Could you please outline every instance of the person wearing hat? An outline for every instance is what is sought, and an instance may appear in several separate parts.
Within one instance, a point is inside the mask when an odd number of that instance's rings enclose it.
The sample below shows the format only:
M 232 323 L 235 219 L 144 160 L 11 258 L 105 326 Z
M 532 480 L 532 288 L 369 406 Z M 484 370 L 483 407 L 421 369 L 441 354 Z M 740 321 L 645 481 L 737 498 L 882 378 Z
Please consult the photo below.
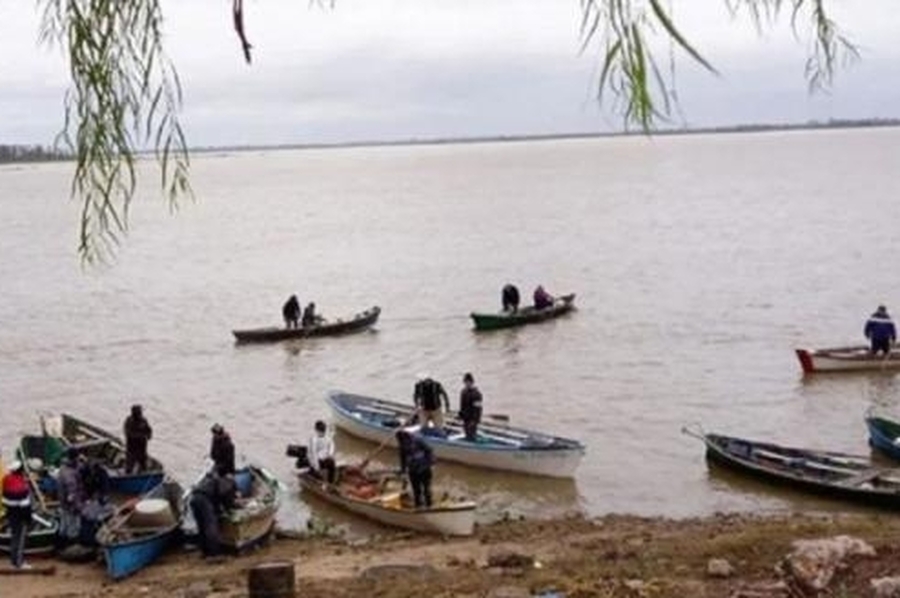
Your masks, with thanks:
M 126 473 L 130 474 L 135 470 L 142 472 L 148 470 L 148 454 L 147 449 L 148 443 L 152 436 L 152 429 L 148 421 L 143 414 L 141 405 L 136 404 L 131 407 L 131 413 L 125 420 L 123 428 L 126 441 Z
M 81 512 L 84 501 L 82 481 L 79 469 L 79 454 L 77 448 L 69 447 L 66 452 L 60 468 L 57 473 L 57 490 L 60 508 L 59 512 L 60 518 L 59 539 L 61 548 L 79 539 L 81 528 Z
M 220 475 L 235 474 L 235 448 L 230 436 L 219 423 L 213 425 L 211 429 L 212 437 L 209 456 L 213 460 L 216 469 Z
M 876 310 L 868 319 L 864 327 L 864 334 L 871 344 L 870 350 L 872 354 L 876 354 L 882 353 L 886 356 L 890 353 L 891 348 L 896 341 L 896 327 L 887 312 L 885 305 L 879 305 Z
M 416 508 L 430 508 L 432 504 L 431 484 L 432 478 L 433 452 L 430 446 L 420 436 L 412 434 L 409 430 L 402 428 L 395 433 L 399 450 L 400 468 L 399 473 L 407 476 L 412 490 Z
M 463 377 L 463 388 L 460 393 L 460 407 L 459 416 L 462 421 L 466 440 L 474 442 L 477 438 L 477 428 L 482 416 L 482 404 L 483 398 L 481 392 L 475 385 L 473 374 L 466 372 Z
M 426 374 L 419 374 L 414 389 L 413 398 L 417 411 L 418 422 L 424 427 L 430 422 L 437 429 L 443 429 L 443 418 L 441 406 L 442 399 L 446 412 L 450 409 L 448 396 L 442 384 Z
M 5 509 L 10 533 L 10 559 L 13 567 L 17 569 L 29 569 L 30 565 L 26 564 L 24 560 L 24 549 L 28 530 L 32 517 L 31 494 L 30 484 L 22 462 L 17 460 L 10 463 L 9 470 L 2 478 L 2 503 Z

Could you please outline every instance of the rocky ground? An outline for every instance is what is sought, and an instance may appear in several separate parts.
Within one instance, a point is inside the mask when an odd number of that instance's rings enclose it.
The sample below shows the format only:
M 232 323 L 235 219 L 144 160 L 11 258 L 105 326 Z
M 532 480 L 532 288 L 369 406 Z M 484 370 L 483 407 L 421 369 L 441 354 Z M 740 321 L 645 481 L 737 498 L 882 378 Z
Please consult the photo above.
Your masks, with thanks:
M 43 596 L 133 598 L 220 598 L 248 596 L 247 571 L 256 564 L 287 560 L 295 565 L 297 596 L 334 597 L 469 597 L 514 598 L 535 596 L 558 598 L 611 597 L 746 598 L 832 596 L 837 597 L 900 596 L 900 561 L 900 519 L 888 514 L 859 515 L 722 516 L 684 520 L 614 516 L 592 519 L 575 517 L 546 521 L 505 521 L 480 528 L 474 538 L 444 539 L 401 533 L 389 533 L 363 541 L 346 541 L 318 533 L 304 536 L 282 534 L 251 554 L 208 564 L 195 552 L 173 553 L 133 577 L 116 583 L 106 580 L 101 564 L 75 565 L 57 563 L 53 575 L 0 575 L 0 598 Z

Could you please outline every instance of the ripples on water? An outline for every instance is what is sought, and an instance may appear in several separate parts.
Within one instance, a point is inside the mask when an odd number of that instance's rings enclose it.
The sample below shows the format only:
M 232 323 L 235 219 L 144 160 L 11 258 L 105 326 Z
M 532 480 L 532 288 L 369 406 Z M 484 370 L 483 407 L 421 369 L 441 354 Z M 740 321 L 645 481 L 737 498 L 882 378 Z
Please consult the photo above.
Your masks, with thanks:
M 441 464 L 437 482 L 477 497 L 486 519 L 504 511 L 543 516 L 578 510 L 682 516 L 728 511 L 834 507 L 707 470 L 700 442 L 680 433 L 682 425 L 699 421 L 707 430 L 855 452 L 868 452 L 862 416 L 868 406 L 897 410 L 897 380 L 891 375 L 802 378 L 791 348 L 860 341 L 862 321 L 880 301 L 900 314 L 900 284 L 891 267 L 900 248 L 900 184 L 894 170 L 900 138 L 897 129 L 835 131 L 238 153 L 195 157 L 193 180 L 198 199 L 171 218 L 153 190 L 154 172 L 134 205 L 131 232 L 112 267 L 82 271 L 75 257 L 77 206 L 67 203 L 69 164 L 0 168 L 0 276 L 2 284 L 0 351 L 0 442 L 7 456 L 19 433 L 37 428 L 37 413 L 67 410 L 117 431 L 132 402 L 141 401 L 156 431 L 151 447 L 184 482 L 194 479 L 208 446 L 210 424 L 218 420 L 230 429 L 241 454 L 267 464 L 292 488 L 280 519 L 287 525 L 301 525 L 309 511 L 296 492 L 285 444 L 305 440 L 316 418 L 327 418 L 323 395 L 332 387 L 408 401 L 416 372 L 427 369 L 457 393 L 462 373 L 471 369 L 486 397 L 486 411 L 511 414 L 513 423 L 582 439 L 589 450 L 574 482 L 559 482 Z M 292 292 L 332 316 L 348 315 L 376 303 L 384 309 L 377 331 L 343 338 L 259 346 L 234 346 L 230 329 L 279 323 L 281 302 Z M 475 335 L 467 312 L 499 307 L 499 288 L 509 280 L 527 293 L 539 282 L 553 292 L 576 291 L 578 312 L 562 320 L 518 330 Z M 362 458 L 372 446 L 338 435 L 338 449 L 349 459 Z

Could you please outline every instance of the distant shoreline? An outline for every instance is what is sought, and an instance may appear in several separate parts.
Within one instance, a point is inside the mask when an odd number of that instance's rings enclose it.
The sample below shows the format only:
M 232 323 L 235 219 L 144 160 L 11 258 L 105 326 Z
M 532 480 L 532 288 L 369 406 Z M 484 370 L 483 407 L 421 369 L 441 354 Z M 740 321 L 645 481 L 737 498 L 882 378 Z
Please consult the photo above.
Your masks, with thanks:
M 652 137 L 709 134 L 762 133 L 768 132 L 867 128 L 900 127 L 900 119 L 834 119 L 824 122 L 814 121 L 792 124 L 749 124 L 711 127 L 655 129 L 649 132 L 641 130 L 606 132 L 577 132 L 522 135 L 500 135 L 461 137 L 413 138 L 393 140 L 365 140 L 338 142 L 244 145 L 206 146 L 191 147 L 189 151 L 197 154 L 231 152 L 292 150 L 336 149 L 370 147 L 416 146 L 485 143 L 524 142 L 646 136 Z M 64 155 L 54 150 L 43 150 L 40 146 L 28 145 L 9 145 L 0 147 L 21 148 L 21 153 L 9 152 L 6 157 L 0 151 L 0 164 L 21 164 L 54 161 L 71 161 L 73 157 Z M 147 157 L 153 154 L 152 150 L 146 150 L 137 153 Z
M 900 119 L 832 119 L 825 122 L 812 121 L 807 123 L 783 124 L 749 124 L 714 127 L 655 129 L 651 131 L 581 132 L 520 135 L 502 135 L 436 138 L 413 138 L 393 140 L 366 140 L 338 142 L 275 144 L 228 146 L 205 146 L 190 148 L 193 153 L 213 153 L 227 151 L 260 151 L 283 150 L 334 149 L 372 147 L 413 146 L 508 142 L 521 142 L 642 136 L 650 137 L 707 134 L 755 133 L 786 131 L 846 129 L 861 128 L 900 127 Z

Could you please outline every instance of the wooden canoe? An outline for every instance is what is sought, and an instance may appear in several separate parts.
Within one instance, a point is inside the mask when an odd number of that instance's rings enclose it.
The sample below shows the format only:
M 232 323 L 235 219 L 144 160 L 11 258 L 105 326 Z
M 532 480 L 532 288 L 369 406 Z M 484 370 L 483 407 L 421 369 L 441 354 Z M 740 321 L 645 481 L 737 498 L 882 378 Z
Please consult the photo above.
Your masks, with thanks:
M 180 485 L 171 480 L 166 480 L 149 492 L 117 509 L 116 513 L 100 527 L 96 537 L 102 550 L 108 574 L 114 579 L 121 579 L 138 571 L 152 563 L 179 538 L 183 518 L 182 491 Z
M 900 370 L 900 352 L 892 352 L 886 355 L 882 354 L 873 354 L 868 346 L 860 345 L 818 349 L 794 349 L 804 373 L 871 371 L 893 371 Z
M 475 331 L 487 331 L 513 327 L 540 322 L 555 318 L 574 310 L 575 293 L 565 295 L 556 297 L 553 304 L 549 307 L 539 310 L 531 306 L 521 308 L 514 312 L 509 311 L 489 313 L 483 312 L 472 312 L 470 316 L 474 323 Z
M 434 450 L 436 458 L 477 467 L 568 479 L 573 476 L 585 453 L 585 447 L 579 441 L 525 429 L 483 421 L 479 424 L 477 440 L 473 442 L 465 439 L 461 421 L 447 413 L 444 430 L 438 431 L 431 428 L 424 430 L 418 427 L 407 428 L 422 436 Z M 350 434 L 376 443 L 387 442 L 396 447 L 395 432 L 411 416 L 411 405 L 332 390 L 325 399 L 332 411 L 335 425 Z
M 324 320 L 317 324 L 298 328 L 274 327 L 267 327 L 251 329 L 233 330 L 233 334 L 239 343 L 256 343 L 271 342 L 312 337 L 340 335 L 366 330 L 377 322 L 381 311 L 380 307 L 375 306 L 346 319 Z
M 705 442 L 708 461 L 760 479 L 830 497 L 894 509 L 900 509 L 900 469 L 877 467 L 868 457 L 837 452 L 788 447 L 772 443 L 755 441 L 735 437 L 706 433 L 698 436 Z
M 348 511 L 388 526 L 448 536 L 471 536 L 474 530 L 476 503 L 468 500 L 453 499 L 445 495 L 439 499 L 429 508 L 415 508 L 410 496 L 399 487 L 402 480 L 393 475 L 378 476 L 365 473 L 356 468 L 338 467 L 337 484 L 328 484 L 311 473 L 308 468 L 298 469 L 298 480 L 303 490 Z
M 20 452 L 26 465 L 36 459 L 46 468 L 59 466 L 67 448 L 75 446 L 85 458 L 95 458 L 101 462 L 109 475 L 111 493 L 124 496 L 138 496 L 161 484 L 165 475 L 162 463 L 151 456 L 148 457 L 148 470 L 142 472 L 126 473 L 124 468 L 126 451 L 124 442 L 120 437 L 68 414 L 63 414 L 40 418 L 44 434 L 40 436 L 24 436 L 20 445 Z

